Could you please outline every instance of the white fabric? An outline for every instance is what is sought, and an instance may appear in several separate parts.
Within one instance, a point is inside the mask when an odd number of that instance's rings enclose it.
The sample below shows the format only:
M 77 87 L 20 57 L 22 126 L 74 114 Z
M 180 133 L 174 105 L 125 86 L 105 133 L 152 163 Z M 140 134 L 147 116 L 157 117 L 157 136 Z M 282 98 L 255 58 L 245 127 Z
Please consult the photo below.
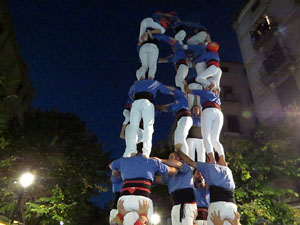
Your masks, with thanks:
M 214 224 L 210 219 L 211 214 L 215 211 L 217 214 L 219 210 L 220 212 L 220 216 L 222 220 L 225 219 L 232 219 L 232 221 L 235 217 L 234 212 L 238 211 L 237 210 L 237 205 L 233 203 L 229 202 L 219 201 L 220 202 L 215 202 L 210 204 L 208 210 L 208 212 L 207 225 L 214 225 Z M 230 225 L 230 223 L 228 221 L 224 221 L 224 224 L 222 225 Z
M 185 204 L 184 207 L 184 216 L 180 224 L 180 206 L 182 205 L 174 205 L 172 208 L 171 213 L 172 225 L 193 225 L 194 219 L 195 221 L 195 216 L 197 212 L 197 205 L 195 204 Z
M 199 75 L 204 72 L 207 68 L 206 66 L 206 62 L 198 62 L 195 66 L 196 71 L 197 75 Z
M 125 118 L 123 124 L 124 125 L 128 124 L 128 123 L 130 119 L 130 111 L 128 109 L 124 109 L 123 112 L 123 114 Z
M 118 212 L 118 210 L 116 209 L 112 209 L 110 212 L 109 218 L 109 222 L 111 225 L 111 221 L 117 216 Z
M 203 143 L 207 154 L 213 152 L 213 146 L 217 152 L 218 152 L 219 156 L 224 155 L 224 150 L 222 145 L 219 140 L 220 133 L 223 125 L 223 121 L 224 119 L 222 111 L 216 108 L 207 108 L 201 112 L 201 130 L 203 139 Z
M 174 36 L 175 40 L 179 41 L 181 44 L 184 39 L 185 39 L 186 35 L 186 32 L 183 30 L 178 31 L 180 32 L 176 32 L 178 33 Z
M 188 99 L 189 109 L 191 109 L 194 105 L 198 105 L 201 109 L 200 100 L 200 96 L 191 94 L 188 94 Z M 196 83 L 192 83 L 188 85 L 188 88 L 192 90 L 202 90 L 202 86 L 200 84 Z
M 201 84 L 205 86 L 209 86 L 212 81 L 216 86 L 218 89 L 220 86 L 220 81 L 222 73 L 222 70 L 218 67 L 214 66 L 216 65 L 211 65 L 204 71 L 199 74 L 198 72 L 197 74 L 196 81 Z
M 187 141 L 188 146 L 189 150 L 188 156 L 194 161 L 195 161 L 195 155 L 195 151 L 197 151 L 197 159 L 196 161 L 201 162 L 205 162 L 206 160 L 205 149 L 203 144 L 203 140 L 198 138 L 188 138 Z
M 175 83 L 177 87 L 180 87 L 181 91 L 184 92 L 184 81 L 188 74 L 189 69 L 187 68 L 189 67 L 184 64 L 180 64 L 177 71 L 175 78 Z
M 149 203 L 149 207 L 147 215 L 147 218 L 151 218 L 153 213 L 153 203 L 151 199 L 143 196 L 133 195 L 124 195 L 126 196 L 121 196 L 118 201 L 122 200 L 124 201 L 123 205 L 125 210 L 130 212 L 134 212 L 138 210 L 139 208 L 139 200 L 142 204 L 144 199 L 145 200 Z M 124 218 L 123 225 L 133 225 L 136 220 L 137 220 L 138 217 L 138 215 L 136 219 L 135 213 L 132 213 L 127 217 L 126 218 L 127 214 Z
M 142 65 L 137 71 L 136 74 L 138 80 L 142 79 L 140 78 L 142 77 L 146 78 L 146 73 L 148 69 L 148 78 L 150 78 L 150 77 L 154 79 L 157 68 L 157 61 L 159 53 L 159 49 L 158 49 L 157 45 L 151 43 L 147 43 L 143 45 L 142 45 L 139 52 L 139 55 Z
M 163 28 L 160 24 L 156 22 L 151 18 L 147 18 L 143 19 L 140 25 L 140 29 L 139 38 L 141 42 L 141 39 L 140 39 L 142 35 L 146 32 L 147 28 L 159 29 L 161 30 L 161 34 L 165 33 L 165 28 Z
M 139 216 L 137 212 L 130 212 L 128 213 L 124 216 L 123 225 L 134 225 L 134 223 L 138 220 Z
M 204 43 L 208 35 L 207 33 L 208 32 L 202 31 L 200 32 L 199 32 L 187 40 L 187 44 L 190 45 L 196 45 L 200 43 Z
M 207 225 L 207 221 L 205 220 L 196 220 L 197 224 L 198 225 Z
M 150 156 L 152 145 L 152 136 L 154 129 L 153 127 L 154 123 L 154 106 L 149 100 L 145 99 L 140 99 L 134 101 L 131 108 L 130 116 L 131 132 L 129 132 L 129 135 L 126 150 L 128 154 L 135 153 L 137 153 L 136 147 L 137 141 L 136 137 L 138 133 L 140 121 L 142 117 L 143 119 L 143 126 L 144 130 L 143 135 L 143 154 L 148 157 Z
M 177 126 L 174 135 L 174 143 L 175 145 L 179 143 L 183 144 L 182 145 L 181 150 L 186 154 L 188 154 L 189 151 L 187 141 L 186 143 L 186 139 L 188 135 L 188 133 L 193 124 L 193 122 L 192 118 L 187 116 L 182 116 L 177 122 Z
M 138 133 L 136 134 L 132 134 L 133 131 L 134 133 L 133 129 L 132 129 L 130 124 L 128 124 L 125 129 L 125 139 L 126 147 L 125 151 L 123 155 L 123 157 L 131 157 L 132 152 L 133 153 L 137 153 L 138 152 L 133 152 L 128 149 L 129 137 L 133 137 L 131 136 L 135 135 L 136 144 L 137 143 L 139 143 L 143 141 L 143 131 L 144 133 L 143 129 L 139 128 L 138 131 Z

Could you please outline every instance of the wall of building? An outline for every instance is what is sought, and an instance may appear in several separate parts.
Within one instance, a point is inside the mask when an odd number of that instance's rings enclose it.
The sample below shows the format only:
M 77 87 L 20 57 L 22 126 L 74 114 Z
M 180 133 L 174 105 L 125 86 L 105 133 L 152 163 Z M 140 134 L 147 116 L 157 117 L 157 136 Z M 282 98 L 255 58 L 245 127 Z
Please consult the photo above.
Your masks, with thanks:
M 271 123 L 276 121 L 281 118 L 286 116 L 286 111 L 293 110 L 294 106 L 300 103 L 300 69 L 299 65 L 300 61 L 300 47 L 299 43 L 300 39 L 300 33 L 296 31 L 300 28 L 300 6 L 299 1 L 291 0 L 250 0 L 241 12 L 234 25 L 237 33 L 239 43 L 247 72 L 249 83 L 253 96 L 258 118 L 261 123 Z M 269 23 L 264 23 L 268 20 Z

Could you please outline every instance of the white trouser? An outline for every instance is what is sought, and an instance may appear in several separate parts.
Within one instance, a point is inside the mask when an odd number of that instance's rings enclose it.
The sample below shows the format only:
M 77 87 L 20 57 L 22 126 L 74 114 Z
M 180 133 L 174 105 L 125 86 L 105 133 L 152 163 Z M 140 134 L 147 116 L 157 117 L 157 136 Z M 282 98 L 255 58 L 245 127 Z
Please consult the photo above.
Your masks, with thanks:
M 175 205 L 172 207 L 171 214 L 172 225 L 193 225 L 197 211 L 197 206 L 194 202 L 194 204 L 184 204 L 184 218 L 183 216 L 181 223 L 180 220 L 180 209 L 181 205 Z
M 196 220 L 197 224 L 198 225 L 207 225 L 207 221 L 205 220 Z
M 196 71 L 197 75 L 199 75 L 204 72 L 207 68 L 206 66 L 206 62 L 198 62 L 195 66 Z
M 144 133 L 143 129 L 140 128 L 139 127 L 137 135 L 136 133 L 132 134 L 133 130 L 131 124 L 128 124 L 125 129 L 125 139 L 126 147 L 125 151 L 123 155 L 123 157 L 131 157 L 131 153 L 132 153 L 128 147 L 127 148 L 129 141 L 129 137 L 132 137 L 134 134 L 135 136 L 136 143 L 139 143 L 143 141 L 143 131 Z
M 111 225 L 111 221 L 117 216 L 118 212 L 118 210 L 116 209 L 112 209 L 110 212 L 109 218 L 109 222 Z
M 191 109 L 194 105 L 198 105 L 201 109 L 200 100 L 200 96 L 191 94 L 188 94 L 188 99 L 189 109 Z M 202 88 L 201 84 L 196 83 L 192 83 L 188 85 L 188 88 L 192 90 L 202 90 Z
M 187 40 L 187 44 L 190 45 L 196 45 L 200 43 L 204 43 L 205 42 L 208 35 L 207 32 L 203 31 L 201 31 L 194 35 L 190 38 Z
M 180 87 L 181 91 L 184 92 L 184 79 L 187 77 L 188 73 L 189 70 L 187 65 L 183 64 L 180 64 L 177 70 L 177 72 L 175 78 L 175 83 L 177 87 Z
M 154 123 L 154 106 L 149 100 L 145 99 L 138 99 L 140 100 L 135 100 L 132 104 L 130 115 L 130 121 L 132 132 L 129 132 L 129 135 L 127 145 L 128 150 L 126 149 L 128 154 L 135 153 L 137 153 L 136 146 L 137 142 L 136 137 L 138 133 L 140 121 L 142 117 L 143 119 L 143 126 L 144 130 L 143 135 L 143 154 L 148 157 L 150 156 L 152 145 L 152 136 L 154 129 L 153 127 Z
M 182 116 L 177 122 L 177 126 L 174 135 L 174 143 L 175 145 L 179 143 L 183 144 L 182 145 L 181 150 L 186 154 L 188 154 L 189 151 L 187 141 L 186 143 L 186 139 L 188 135 L 188 133 L 193 124 L 193 121 L 191 117 L 187 116 Z
M 152 18 L 147 18 L 143 19 L 140 25 L 140 29 L 139 38 L 141 42 L 141 39 L 140 39 L 142 35 L 146 32 L 147 28 L 159 29 L 161 30 L 161 34 L 165 33 L 165 28 L 162 27 L 159 23 L 155 22 L 154 21 Z
M 208 210 L 208 212 L 207 225 L 214 225 L 214 224 L 210 219 L 211 214 L 215 211 L 217 214 L 219 210 L 220 212 L 220 216 L 222 220 L 227 219 L 232 219 L 232 221 L 235 217 L 234 213 L 232 213 L 237 211 L 237 205 L 233 203 L 229 202 L 219 201 L 221 202 L 216 202 L 210 203 Z M 224 225 L 230 225 L 230 223 L 229 222 L 225 220 L 224 223 Z
M 205 150 L 203 143 L 203 140 L 198 138 L 188 138 L 187 141 L 188 146 L 189 150 L 189 154 L 188 155 L 193 161 L 204 162 L 206 161 L 206 157 Z M 195 160 L 195 151 L 197 151 L 197 160 Z
M 218 67 L 214 66 L 216 65 L 210 65 L 206 70 L 199 74 L 197 73 L 196 81 L 201 84 L 205 86 L 209 86 L 212 81 L 216 86 L 216 87 L 220 87 L 220 81 L 222 73 L 222 70 Z M 209 77 L 209 81 L 208 79 Z
M 158 49 L 157 45 L 150 43 L 146 43 L 140 48 L 139 55 L 142 65 L 136 72 L 137 79 L 140 80 L 141 76 L 142 77 L 146 78 L 146 73 L 148 69 L 148 78 L 152 78 L 154 79 L 157 68 L 157 61 L 159 53 L 159 49 Z
M 124 201 L 123 205 L 125 210 L 130 212 L 134 212 L 139 210 L 139 201 L 142 205 L 143 204 L 143 200 L 146 200 L 149 204 L 150 207 L 149 207 L 147 215 L 147 218 L 151 219 L 153 212 L 153 203 L 151 199 L 143 196 L 133 195 L 124 195 L 126 196 L 121 196 L 118 201 L 122 200 Z M 123 225 L 132 225 L 134 224 L 138 217 L 138 215 L 134 213 L 130 213 L 127 217 L 127 213 L 124 218 Z
M 207 154 L 213 152 L 213 146 L 217 152 L 218 152 L 219 156 L 224 155 L 224 150 L 222 145 L 219 140 L 220 133 L 223 125 L 223 120 L 224 120 L 222 111 L 216 108 L 207 108 L 201 112 L 201 131 L 203 139 L 203 143 Z

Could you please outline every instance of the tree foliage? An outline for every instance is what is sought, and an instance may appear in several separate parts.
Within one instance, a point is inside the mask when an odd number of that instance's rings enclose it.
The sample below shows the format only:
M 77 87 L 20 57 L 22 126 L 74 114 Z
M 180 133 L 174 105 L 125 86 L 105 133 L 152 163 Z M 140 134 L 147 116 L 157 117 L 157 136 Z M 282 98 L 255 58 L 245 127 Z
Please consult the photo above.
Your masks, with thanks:
M 99 173 L 99 171 L 107 171 L 107 166 L 110 155 L 102 153 L 102 147 L 99 143 L 95 135 L 88 131 L 85 125 L 78 116 L 70 113 L 61 113 L 54 111 L 42 112 L 38 110 L 32 110 L 26 113 L 22 124 L 16 123 L 12 123 L 2 134 L 0 140 L 0 214 L 10 216 L 17 203 L 18 195 L 23 191 L 17 182 L 18 178 L 23 171 L 30 171 L 36 174 L 36 178 L 34 184 L 27 188 L 22 198 L 24 202 L 20 210 L 21 215 L 17 215 L 19 219 L 25 220 L 27 224 L 58 224 L 59 221 L 64 221 L 65 224 L 97 224 L 92 220 L 96 214 L 100 215 L 89 201 L 92 195 L 98 194 L 102 190 L 106 190 L 99 185 L 105 185 L 107 181 L 106 173 Z
M 229 167 L 232 169 L 237 188 L 235 193 L 238 206 L 242 216 L 242 224 L 296 224 L 295 219 L 299 216 L 299 212 L 293 209 L 289 205 L 285 203 L 294 198 L 298 198 L 298 194 L 293 189 L 293 185 L 300 180 L 300 159 L 298 151 L 300 145 L 297 136 L 290 132 L 295 129 L 287 129 L 287 125 L 258 129 L 253 138 L 247 140 L 233 141 L 227 147 L 227 160 L 230 162 Z

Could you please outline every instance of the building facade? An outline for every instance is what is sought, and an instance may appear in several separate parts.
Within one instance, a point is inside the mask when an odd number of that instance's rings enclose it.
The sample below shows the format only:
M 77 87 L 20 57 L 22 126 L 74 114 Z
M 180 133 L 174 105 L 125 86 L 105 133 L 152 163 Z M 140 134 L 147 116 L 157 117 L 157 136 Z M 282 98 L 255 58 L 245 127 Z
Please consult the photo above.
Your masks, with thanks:
M 299 65 L 300 61 L 300 33 L 298 32 L 300 25 L 300 1 L 296 0 L 250 0 L 246 6 L 241 11 L 234 24 L 245 65 L 258 119 L 260 123 L 267 124 L 271 124 L 283 118 L 290 112 L 297 113 L 300 101 L 300 69 Z

